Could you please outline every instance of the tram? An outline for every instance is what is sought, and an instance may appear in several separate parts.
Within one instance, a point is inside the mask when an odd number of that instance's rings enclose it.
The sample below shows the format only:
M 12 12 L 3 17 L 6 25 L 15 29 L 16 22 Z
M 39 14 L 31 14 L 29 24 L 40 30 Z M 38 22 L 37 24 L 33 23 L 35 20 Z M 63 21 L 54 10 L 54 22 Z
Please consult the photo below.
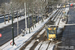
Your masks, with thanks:
M 46 29 L 47 35 L 47 39 L 50 40 L 55 40 L 57 37 L 57 30 L 56 26 L 52 26 L 47 28 Z

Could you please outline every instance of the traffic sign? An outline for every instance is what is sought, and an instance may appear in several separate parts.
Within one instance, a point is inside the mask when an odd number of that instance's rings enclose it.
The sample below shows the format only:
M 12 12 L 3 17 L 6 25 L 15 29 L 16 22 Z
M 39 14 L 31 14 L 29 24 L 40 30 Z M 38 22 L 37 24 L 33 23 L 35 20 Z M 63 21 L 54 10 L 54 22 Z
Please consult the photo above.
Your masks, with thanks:
M 0 32 L 0 37 L 2 37 L 2 34 Z

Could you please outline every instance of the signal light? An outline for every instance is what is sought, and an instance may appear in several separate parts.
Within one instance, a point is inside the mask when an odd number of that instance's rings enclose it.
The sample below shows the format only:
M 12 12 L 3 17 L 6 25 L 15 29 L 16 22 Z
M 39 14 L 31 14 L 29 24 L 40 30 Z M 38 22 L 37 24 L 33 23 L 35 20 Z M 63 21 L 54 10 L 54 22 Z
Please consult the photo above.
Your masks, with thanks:
M 52 30 L 52 28 L 49 29 Z
M 48 30 L 52 30 L 52 28 L 48 28 Z
M 0 37 L 2 37 L 2 34 L 0 32 Z
M 73 4 L 70 4 L 70 6 L 73 6 Z
M 56 30 L 56 28 L 53 29 Z

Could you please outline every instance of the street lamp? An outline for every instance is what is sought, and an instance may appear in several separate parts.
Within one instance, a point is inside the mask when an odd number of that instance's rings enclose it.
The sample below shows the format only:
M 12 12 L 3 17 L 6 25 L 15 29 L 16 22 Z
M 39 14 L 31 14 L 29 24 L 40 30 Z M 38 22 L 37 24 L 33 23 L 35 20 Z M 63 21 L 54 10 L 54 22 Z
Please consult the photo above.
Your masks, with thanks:
M 19 23 L 18 18 L 19 14 L 17 14 L 17 37 L 19 33 Z
M 30 34 L 30 23 L 29 12 L 30 9 L 28 4 L 27 3 L 28 9 L 27 7 L 28 13 L 28 20 L 29 32 Z
M 14 32 L 13 21 L 13 14 L 12 15 L 12 34 L 13 44 L 14 46 Z M 12 11 L 12 1 L 11 4 L 11 13 L 13 13 Z
M 25 13 L 25 34 L 27 34 L 27 23 L 26 12 L 26 3 L 24 3 Z

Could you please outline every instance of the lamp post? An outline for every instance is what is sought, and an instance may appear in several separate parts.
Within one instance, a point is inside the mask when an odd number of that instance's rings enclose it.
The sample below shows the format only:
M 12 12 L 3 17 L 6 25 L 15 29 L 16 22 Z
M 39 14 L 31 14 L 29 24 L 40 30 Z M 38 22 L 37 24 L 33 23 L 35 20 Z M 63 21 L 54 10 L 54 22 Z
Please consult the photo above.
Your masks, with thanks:
M 26 3 L 24 3 L 25 13 L 25 34 L 27 34 L 27 23 L 26 12 Z
M 34 15 L 33 6 L 32 4 L 32 9 L 33 13 L 32 11 L 32 18 L 33 28 L 34 30 L 34 23 L 33 19 Z
M 17 37 L 19 33 L 19 26 L 18 15 L 17 16 Z
M 11 3 L 11 7 L 12 19 L 12 34 L 13 44 L 14 46 L 14 32 L 13 21 L 13 17 L 12 6 L 12 1 Z
M 27 3 L 28 9 L 27 7 L 28 13 L 28 20 L 29 32 L 30 34 L 30 22 L 29 13 L 29 9 L 30 9 L 28 4 Z

